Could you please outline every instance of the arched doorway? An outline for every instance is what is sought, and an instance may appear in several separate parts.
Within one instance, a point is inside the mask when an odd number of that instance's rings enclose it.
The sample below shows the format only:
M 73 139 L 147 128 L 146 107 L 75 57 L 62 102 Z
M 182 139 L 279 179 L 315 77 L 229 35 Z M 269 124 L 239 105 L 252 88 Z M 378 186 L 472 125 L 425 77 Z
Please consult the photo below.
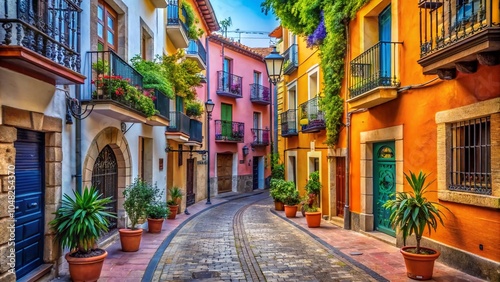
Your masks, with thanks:
M 94 164 L 92 172 L 92 186 L 96 187 L 103 195 L 103 197 L 111 197 L 112 201 L 107 205 L 109 208 L 109 212 L 117 213 L 118 185 L 118 166 L 115 154 L 110 146 L 107 144 L 99 154 Z M 116 218 L 111 218 L 109 228 L 117 228 L 117 222 Z

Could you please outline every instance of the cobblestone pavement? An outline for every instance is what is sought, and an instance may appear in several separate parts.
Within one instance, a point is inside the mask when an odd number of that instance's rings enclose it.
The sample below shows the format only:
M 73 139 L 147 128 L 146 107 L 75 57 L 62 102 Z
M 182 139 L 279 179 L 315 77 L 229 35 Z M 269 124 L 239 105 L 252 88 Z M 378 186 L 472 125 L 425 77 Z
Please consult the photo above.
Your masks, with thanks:
M 165 251 L 157 267 L 153 277 L 153 281 L 196 281 L 200 278 L 205 278 L 205 281 L 380 281 L 381 277 L 374 273 L 368 273 L 332 252 L 301 231 L 271 213 L 269 209 L 271 201 L 266 194 L 232 201 L 204 212 L 189 222 L 179 231 Z

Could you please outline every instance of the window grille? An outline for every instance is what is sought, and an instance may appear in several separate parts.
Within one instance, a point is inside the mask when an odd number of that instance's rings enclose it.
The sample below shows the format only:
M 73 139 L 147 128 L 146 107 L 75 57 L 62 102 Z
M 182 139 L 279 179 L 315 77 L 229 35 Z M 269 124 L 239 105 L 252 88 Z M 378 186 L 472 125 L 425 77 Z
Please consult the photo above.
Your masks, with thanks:
M 452 162 L 451 183 L 449 186 L 449 190 L 459 191 L 490 195 L 492 194 L 491 170 L 491 144 L 490 117 L 479 118 L 455 123 L 452 126 L 452 135 L 453 141 L 451 149 Z

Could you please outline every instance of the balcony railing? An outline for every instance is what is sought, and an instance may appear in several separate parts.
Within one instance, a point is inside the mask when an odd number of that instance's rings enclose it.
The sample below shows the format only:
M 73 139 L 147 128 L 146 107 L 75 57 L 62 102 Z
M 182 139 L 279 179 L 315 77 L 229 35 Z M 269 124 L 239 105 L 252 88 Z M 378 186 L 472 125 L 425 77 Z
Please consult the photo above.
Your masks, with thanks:
M 299 115 L 301 118 L 299 122 L 301 126 L 302 132 L 307 133 L 317 132 L 321 130 L 325 129 L 326 125 L 325 123 L 324 114 L 321 110 L 319 106 L 319 101 L 318 97 L 316 97 L 304 103 L 299 106 Z
M 284 59 L 283 68 L 283 74 L 287 75 L 293 73 L 298 67 L 298 48 L 297 44 L 292 44 L 283 54 Z
M 80 71 L 81 58 L 79 53 L 80 49 L 80 15 L 82 11 L 79 0 L 38 1 L 18 0 L 4 0 L 0 6 L 0 46 L 6 46 L 11 48 L 20 47 L 26 48 L 59 65 L 76 72 Z
M 255 84 L 250 84 L 250 92 L 251 90 L 250 96 L 250 100 L 255 103 L 268 105 L 270 102 L 270 97 L 271 97 L 269 88 L 258 84 L 253 83 Z
M 186 51 L 186 54 L 189 55 L 197 55 L 201 60 L 204 66 L 205 64 L 206 66 L 206 52 L 205 48 L 201 42 L 200 40 L 190 40 L 189 45 Z
M 244 138 L 244 123 L 240 122 L 236 122 L 220 120 L 215 120 L 215 141 L 236 142 L 243 142 Z
M 297 124 L 297 109 L 290 109 L 280 114 L 281 122 L 281 135 L 284 137 L 294 136 L 298 135 Z
M 268 129 L 258 129 L 252 128 L 251 131 L 253 135 L 253 140 L 251 144 L 253 146 L 268 146 L 270 142 L 269 143 L 270 135 L 270 130 Z
M 170 112 L 170 124 L 167 128 L 168 133 L 169 132 L 179 132 L 188 135 L 190 134 L 190 130 L 191 120 L 188 116 L 181 112 Z
M 180 11 L 181 11 L 184 19 L 188 18 L 186 17 L 187 13 L 185 8 L 179 9 L 179 5 L 178 0 L 169 0 L 167 10 L 167 32 L 170 38 L 174 44 L 177 48 L 184 48 L 188 47 L 188 38 L 187 36 L 188 32 L 188 28 L 180 16 Z
M 189 140 L 192 141 L 201 143 L 203 139 L 202 133 L 202 129 L 203 123 L 198 120 L 194 119 L 191 119 L 190 122 L 190 136 Z
M 371 90 L 381 86 L 392 87 L 397 87 L 400 83 L 398 75 L 397 77 L 399 60 L 399 50 L 402 43 L 398 42 L 380 42 L 367 50 L 351 61 L 350 66 L 350 75 L 349 82 L 350 98 L 354 98 Z
M 218 80 L 217 89 L 216 93 L 219 95 L 224 96 L 236 98 L 242 98 L 242 77 L 226 72 L 222 71 L 218 71 Z
M 154 101 L 156 110 L 158 111 L 159 115 L 160 115 L 168 119 L 169 118 L 170 110 L 170 99 L 162 92 L 158 90 L 154 90 L 155 98 L 156 98 Z

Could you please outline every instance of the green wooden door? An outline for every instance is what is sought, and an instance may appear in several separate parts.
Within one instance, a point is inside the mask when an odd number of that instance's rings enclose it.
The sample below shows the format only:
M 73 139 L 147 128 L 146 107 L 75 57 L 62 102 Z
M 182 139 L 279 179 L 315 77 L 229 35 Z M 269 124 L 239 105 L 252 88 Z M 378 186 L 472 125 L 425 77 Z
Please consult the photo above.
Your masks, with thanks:
M 176 111 L 179 112 L 184 112 L 184 105 L 183 98 L 184 97 L 176 96 Z
M 228 104 L 222 104 L 221 107 L 221 120 L 222 132 L 222 136 L 229 138 L 232 137 L 232 105 Z
M 393 140 L 388 142 L 383 142 L 374 144 L 374 169 L 373 173 L 374 179 L 373 183 L 374 199 L 374 218 L 375 222 L 374 225 L 375 229 L 392 236 L 395 236 L 395 231 L 391 228 L 389 219 L 390 211 L 382 206 L 387 200 L 394 198 L 394 194 L 396 190 L 396 177 L 395 173 L 396 168 L 395 159 L 395 144 Z

